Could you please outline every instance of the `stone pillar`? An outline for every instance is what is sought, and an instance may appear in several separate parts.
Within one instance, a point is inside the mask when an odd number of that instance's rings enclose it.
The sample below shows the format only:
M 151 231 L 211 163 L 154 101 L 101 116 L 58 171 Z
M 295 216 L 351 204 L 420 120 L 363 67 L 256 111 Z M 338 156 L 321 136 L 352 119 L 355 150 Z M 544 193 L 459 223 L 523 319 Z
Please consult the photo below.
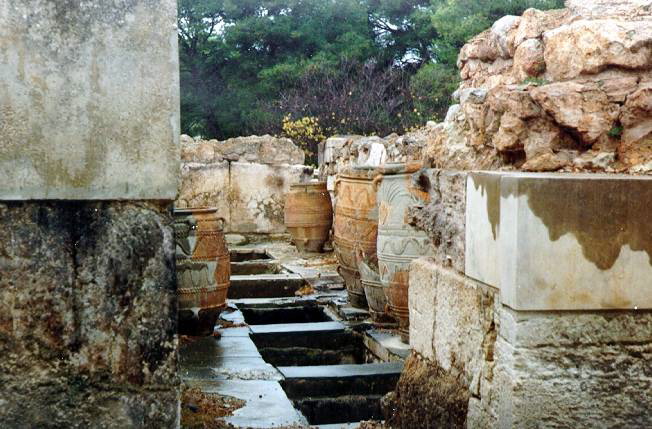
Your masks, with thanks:
M 176 427 L 180 418 L 176 347 L 176 291 L 173 238 L 170 208 L 177 192 L 179 115 L 176 1 L 170 0 L 55 2 L 43 0 L 25 0 L 0 4 L 0 242 L 0 427 Z
M 533 174 L 529 173 L 485 174 L 470 173 L 467 185 L 466 274 L 499 289 L 501 306 L 495 311 L 497 330 L 493 368 L 486 393 L 470 403 L 468 427 L 533 427 L 543 424 L 553 426 L 608 426 L 644 427 L 652 425 L 652 381 L 649 376 L 652 353 L 652 228 L 648 218 L 652 200 L 652 177 L 587 174 Z

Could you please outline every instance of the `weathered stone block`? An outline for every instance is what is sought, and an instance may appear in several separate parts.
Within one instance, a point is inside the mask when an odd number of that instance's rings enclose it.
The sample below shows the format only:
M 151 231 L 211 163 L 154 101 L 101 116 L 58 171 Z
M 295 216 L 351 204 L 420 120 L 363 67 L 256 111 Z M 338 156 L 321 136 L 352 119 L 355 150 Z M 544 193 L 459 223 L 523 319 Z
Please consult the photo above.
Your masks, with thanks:
M 419 258 L 410 263 L 410 285 L 408 291 L 408 299 L 410 326 L 410 347 L 425 358 L 434 359 L 434 351 L 433 347 L 434 339 L 436 304 L 437 271 L 434 267 L 434 264 L 425 258 Z
M 0 427 L 42 426 L 63 427 L 174 427 L 178 418 L 178 391 L 176 347 L 176 304 L 173 237 L 169 209 L 149 203 L 82 202 L 14 202 L 0 205 L 0 366 Z
M 468 427 L 482 427 L 483 418 L 499 417 L 497 427 L 506 428 L 536 427 L 544 423 L 548 427 L 649 427 L 652 423 L 652 400 L 649 362 L 652 357 L 652 315 L 649 311 L 637 312 L 518 312 L 505 307 L 501 311 L 499 336 L 496 342 L 494 377 L 490 386 L 491 394 L 484 397 L 483 409 L 478 402 L 470 404 Z
M 647 220 L 648 209 L 652 204 L 652 177 L 587 174 L 543 174 L 502 172 L 488 175 L 475 174 L 470 178 L 467 193 L 466 274 L 500 289 L 502 302 L 514 309 L 529 310 L 633 309 L 652 308 L 652 228 Z M 486 182 L 493 177 L 491 186 L 476 186 L 479 179 Z M 495 202 L 499 193 L 500 203 Z
M 309 180 L 312 174 L 312 168 L 301 165 L 267 165 L 252 163 L 232 162 L 230 166 L 230 185 L 227 199 L 230 205 L 231 219 L 228 231 L 239 233 L 286 233 L 284 222 L 284 207 L 285 195 L 289 190 L 292 184 Z
M 273 137 L 269 135 L 259 136 L 238 137 L 219 142 L 215 141 L 214 146 L 215 152 L 219 154 L 225 159 L 232 161 L 250 162 L 255 163 L 275 165 L 288 164 L 304 164 L 305 160 L 305 155 L 304 151 L 287 138 L 283 138 Z
M 181 184 L 178 197 L 175 203 L 176 207 L 214 207 L 218 209 L 217 216 L 225 218 L 227 227 L 231 222 L 229 204 L 230 169 L 228 160 L 214 163 L 201 163 L 191 162 L 182 164 L 181 171 Z
M 414 206 L 409 208 L 408 215 L 410 224 L 426 232 L 432 242 L 433 259 L 445 267 L 450 267 L 459 272 L 464 272 L 465 256 L 465 190 L 466 172 L 435 169 L 426 169 L 419 177 L 422 186 L 428 188 L 430 202 L 424 206 Z
M 500 230 L 500 258 L 501 268 L 500 285 L 502 302 L 512 308 L 526 310 L 622 309 L 652 308 L 652 225 L 649 221 L 649 209 L 652 205 L 652 178 L 613 175 L 583 174 L 572 175 L 512 173 L 501 177 Z
M 421 258 L 412 262 L 410 269 L 409 303 L 410 315 L 410 346 L 423 356 L 434 360 L 436 364 L 470 390 L 472 395 L 479 396 L 479 384 L 486 365 L 493 361 L 493 346 L 496 336 L 496 322 L 494 318 L 498 305 L 497 290 L 482 284 L 444 268 L 431 260 Z
M 52 199 L 174 199 L 177 189 L 179 150 L 179 67 L 177 49 L 176 0 L 149 1 L 127 0 L 118 2 L 92 1 L 81 2 L 36 0 L 3 2 L 0 8 L 0 136 L 0 200 Z
M 498 287 L 500 282 L 499 241 L 500 209 L 500 181 L 501 173 L 493 172 L 473 172 L 468 174 L 466 186 L 466 220 L 465 255 L 465 274 L 484 283 Z

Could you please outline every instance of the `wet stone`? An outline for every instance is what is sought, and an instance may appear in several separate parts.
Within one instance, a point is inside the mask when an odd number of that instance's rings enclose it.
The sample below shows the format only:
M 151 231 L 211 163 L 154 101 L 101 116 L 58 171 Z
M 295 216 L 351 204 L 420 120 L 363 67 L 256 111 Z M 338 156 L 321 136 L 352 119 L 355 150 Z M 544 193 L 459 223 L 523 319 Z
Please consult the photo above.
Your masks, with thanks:
M 301 427 L 307 425 L 307 421 L 293 406 L 277 381 L 261 380 L 221 380 L 217 381 L 200 381 L 190 382 L 191 386 L 196 387 L 207 393 L 216 393 L 241 399 L 245 401 L 245 406 L 235 411 L 233 416 L 227 417 L 225 421 L 238 427 L 261 428 L 269 428 L 296 425 Z
M 174 274 L 174 249 L 170 216 L 167 208 L 147 203 L 105 202 L 0 203 L 0 364 L 0 427 L 16 427 L 50 425 L 64 427 L 75 421 L 79 426 L 128 427 L 140 426 L 171 427 L 178 418 L 178 386 L 176 340 L 176 304 Z

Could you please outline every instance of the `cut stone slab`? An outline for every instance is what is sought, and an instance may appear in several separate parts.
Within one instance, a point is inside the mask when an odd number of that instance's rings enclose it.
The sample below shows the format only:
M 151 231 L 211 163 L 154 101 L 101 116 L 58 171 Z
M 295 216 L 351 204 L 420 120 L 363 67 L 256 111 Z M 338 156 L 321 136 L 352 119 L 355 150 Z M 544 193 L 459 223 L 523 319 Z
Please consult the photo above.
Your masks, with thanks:
M 195 163 L 181 163 L 181 182 L 179 188 L 179 193 L 175 201 L 175 206 L 180 207 L 215 207 L 217 210 L 216 216 L 224 218 L 226 229 L 231 222 L 229 206 L 225 203 L 228 199 L 229 163 L 225 161 L 211 164 Z
M 281 273 L 281 266 L 275 260 L 252 260 L 254 261 L 231 262 L 230 266 L 231 270 L 231 275 L 250 275 L 273 274 Z
M 410 346 L 402 341 L 399 335 L 395 335 L 391 333 L 383 331 L 370 330 L 365 333 L 364 338 L 364 343 L 368 350 L 380 359 L 386 362 L 393 361 L 403 361 L 410 354 Z
M 496 191 L 496 175 L 472 174 L 467 187 L 466 266 L 467 275 L 500 289 L 502 302 L 515 310 L 571 310 L 652 309 L 652 225 L 649 221 L 649 209 L 652 205 L 652 177 L 596 174 L 514 173 L 500 173 L 500 187 Z M 496 193 L 500 193 L 500 205 L 495 203 Z
M 296 349 L 304 348 L 309 349 L 333 350 L 338 351 L 358 344 L 362 347 L 362 340 L 360 335 L 346 329 L 345 325 L 338 322 L 317 322 L 315 323 L 304 323 L 251 326 L 252 332 L 252 339 L 261 350 L 270 348 L 277 349 L 287 348 Z
M 344 331 L 346 326 L 341 323 L 336 321 L 330 322 L 301 323 L 295 324 L 279 324 L 259 325 L 249 326 L 254 335 L 279 334 L 299 333 L 316 332 L 331 332 Z
M 270 298 L 255 298 L 233 299 L 228 300 L 233 304 L 247 308 L 266 307 L 274 306 L 277 307 L 290 307 L 303 304 L 304 303 L 308 304 L 317 302 L 313 296 L 303 296 L 301 297 L 292 297 Z
M 235 411 L 233 416 L 226 417 L 225 420 L 237 427 L 256 428 L 269 428 L 296 425 L 302 427 L 308 426 L 308 422 L 294 407 L 277 381 L 257 380 L 221 380 L 217 381 L 194 381 L 189 384 L 193 387 L 197 387 L 207 393 L 215 393 L 235 397 L 246 401 L 245 406 Z
M 228 358 L 221 358 L 219 366 L 211 369 L 215 377 L 212 378 L 234 380 L 280 380 L 283 378 L 273 365 L 266 362 L 261 358 L 252 358 L 230 357 Z
M 360 426 L 360 422 L 355 422 L 351 423 L 343 423 L 329 424 L 311 425 L 310 428 L 313 429 L 355 429 L 359 427 Z
M 348 306 L 343 306 L 339 308 L 339 313 L 343 319 L 348 321 L 351 320 L 355 321 L 356 320 L 362 320 L 366 319 L 370 317 L 369 312 L 363 309 L 353 307 L 346 305 Z
M 502 300 L 505 305 L 518 310 L 639 309 L 652 309 L 652 223 L 649 218 L 652 205 L 652 177 L 591 174 L 542 174 L 514 173 L 502 176 L 500 214 L 501 268 L 500 285 Z
M 498 288 L 500 282 L 499 241 L 500 213 L 500 183 L 501 173 L 491 172 L 472 172 L 467 175 L 466 190 L 466 210 L 465 214 L 466 222 L 465 255 L 465 275 Z
M 219 329 L 219 332 L 222 338 L 227 337 L 248 337 L 251 331 L 246 325 L 245 327 L 239 327 Z
M 295 292 L 306 284 L 302 277 L 297 274 L 262 274 L 258 275 L 232 275 L 228 295 L 229 299 L 258 298 L 293 297 Z
M 304 181 L 312 175 L 312 168 L 302 165 L 270 165 L 242 162 L 231 162 L 229 186 L 231 222 L 229 226 L 230 232 L 243 234 L 256 233 L 286 233 L 284 222 L 284 196 L 289 190 L 291 185 Z
M 225 357 L 260 357 L 258 350 L 249 337 L 224 337 L 222 338 L 208 337 L 193 340 L 188 344 L 184 344 L 180 346 L 180 360 L 183 365 L 212 367 L 216 366 L 217 359 Z
M 187 364 L 182 365 L 180 369 L 180 376 L 185 380 L 197 379 L 202 380 L 279 380 L 283 378 L 278 371 L 271 365 L 267 363 L 261 358 L 253 358 L 231 357 L 226 358 L 218 357 L 212 363 L 213 365 L 209 367 L 203 366 L 191 366 Z
M 154 199 L 172 200 L 176 197 L 179 172 L 179 66 L 177 42 L 176 1 L 168 0 L 153 2 L 130 1 L 126 2 L 87 1 L 81 2 L 53 2 L 45 0 L 3 2 L 0 12 L 0 67 L 2 108 L 0 112 L 0 200 L 51 199 L 98 200 Z
M 217 379 L 268 380 L 277 380 L 281 378 L 277 370 L 271 365 L 264 361 L 255 345 L 248 336 L 225 336 L 221 338 L 207 337 L 196 340 L 189 344 L 182 345 L 179 350 L 180 366 L 180 373 L 183 379 L 205 379 L 212 380 Z
M 391 374 L 400 374 L 403 368 L 403 362 L 390 362 L 388 363 L 382 363 L 339 365 L 304 366 L 300 367 L 278 367 L 279 372 L 287 379 L 300 378 L 330 378 L 361 377 Z
M 331 365 L 288 367 L 278 367 L 279 372 L 285 377 L 281 383 L 291 400 L 310 397 L 333 397 L 353 395 L 383 395 L 394 389 L 403 367 L 402 362 L 365 364 L 353 365 Z
M 638 311 L 560 311 L 554 312 L 530 311 L 516 311 L 501 305 L 499 330 L 494 349 L 494 366 L 480 384 L 481 392 L 480 401 L 470 401 L 468 427 L 530 428 L 545 422 L 546 427 L 652 427 L 652 399 L 649 374 L 652 351 L 652 312 L 648 310 Z

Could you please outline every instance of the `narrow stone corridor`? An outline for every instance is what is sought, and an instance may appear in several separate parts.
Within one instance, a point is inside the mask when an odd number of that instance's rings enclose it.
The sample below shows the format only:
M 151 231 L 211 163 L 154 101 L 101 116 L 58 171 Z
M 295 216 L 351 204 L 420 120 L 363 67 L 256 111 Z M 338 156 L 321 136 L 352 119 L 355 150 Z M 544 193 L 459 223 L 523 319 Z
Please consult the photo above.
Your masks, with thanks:
M 312 427 L 327 428 L 355 427 L 363 420 L 382 420 L 381 397 L 394 389 L 409 347 L 401 341 L 396 333 L 374 328 L 366 311 L 347 305 L 347 295 L 341 277 L 336 273 L 333 254 L 299 254 L 293 246 L 283 241 L 270 241 L 247 246 L 231 247 L 231 283 L 227 308 L 220 314 L 213 337 L 182 337 L 180 348 L 180 376 L 188 388 L 199 388 L 202 392 L 240 399 L 245 402 L 232 415 L 224 418 L 224 422 L 239 427 Z

